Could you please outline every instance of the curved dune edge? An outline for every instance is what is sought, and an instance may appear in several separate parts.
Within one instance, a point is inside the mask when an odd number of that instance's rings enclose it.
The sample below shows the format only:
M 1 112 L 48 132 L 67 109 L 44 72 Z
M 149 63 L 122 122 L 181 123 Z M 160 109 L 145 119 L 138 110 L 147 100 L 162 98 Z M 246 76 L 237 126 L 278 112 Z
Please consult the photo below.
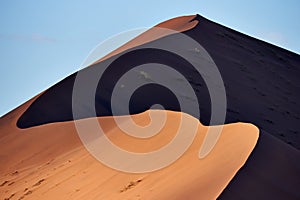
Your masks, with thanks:
M 182 16 L 167 20 L 158 24 L 152 28 L 141 34 L 135 38 L 129 41 L 125 44 L 111 52 L 91 65 L 93 65 L 107 59 L 112 56 L 116 55 L 131 48 L 150 42 L 163 37 L 177 32 L 181 32 L 189 30 L 193 28 L 198 24 L 198 20 L 195 19 L 197 15 L 191 15 L 187 16 Z M 48 90 L 46 89 L 47 90 L 43 91 L 23 104 L 6 114 L 0 118 L 0 127 L 1 125 L 1 119 L 9 117 L 10 118 L 16 114 L 16 110 L 17 110 L 21 109 L 23 114 L 25 111 L 29 106 L 29 104 L 31 104 L 40 96 Z M 17 118 L 13 118 L 16 119 L 9 122 L 10 123 L 16 124 L 18 119 L 20 116 Z M 23 106 L 27 107 L 26 108 L 25 110 Z M 155 27 L 159 27 L 156 30 Z M 0 133 L 0 138 L 1 136 L 1 131 Z M 27 106 L 23 105 L 26 104 Z
M 192 20 L 197 16 L 195 15 L 190 15 L 188 16 L 183 16 L 174 18 L 163 22 L 158 24 L 152 28 L 139 35 L 133 39 L 129 41 L 120 47 L 111 52 L 105 56 L 101 58 L 92 64 L 96 64 L 111 57 L 127 50 L 158 39 L 168 35 L 173 34 L 179 32 L 183 32 L 189 30 L 193 28 L 198 24 L 198 20 Z
M 113 56 L 123 52 L 131 48 L 136 47 L 141 45 L 158 39 L 168 35 L 172 34 L 189 30 L 193 28 L 198 24 L 198 20 L 195 19 L 197 15 L 191 15 L 187 16 L 182 16 L 167 20 L 158 24 L 152 28 L 151 28 L 145 32 L 139 35 L 135 38 L 129 41 L 125 44 L 109 53 L 109 54 L 100 59 L 94 63 L 89 66 L 96 64 Z M 46 90 L 42 92 L 28 101 L 29 102 L 33 103 L 38 97 L 44 94 L 49 89 L 46 89 Z M 14 113 L 15 110 L 20 108 L 16 108 L 2 117 L 3 118 L 10 114 L 10 113 Z M 26 109 L 29 107 L 27 105 Z M 1 134 L 0 132 L 0 136 L 1 138 Z
M 124 149 L 145 152 L 159 148 L 170 141 L 173 136 L 173 132 L 181 116 L 186 119 L 192 124 L 198 123 L 197 134 L 194 141 L 186 153 L 178 160 L 166 168 L 152 173 L 136 174 L 130 174 L 117 171 L 105 166 L 92 157 L 83 146 L 78 136 L 73 122 L 63 122 L 44 125 L 26 129 L 18 129 L 14 123 L 22 112 L 30 103 L 30 101 L 15 110 L 14 114 L 0 119 L 0 126 L 2 150 L 0 156 L 0 184 L 4 184 L 0 188 L 1 198 L 8 198 L 12 195 L 16 199 L 30 197 L 30 199 L 158 199 L 215 199 L 224 189 L 237 172 L 244 164 L 255 146 L 258 138 L 259 132 L 257 128 L 251 124 L 239 123 L 224 125 L 221 136 L 215 147 L 209 155 L 202 160 L 198 160 L 198 153 L 208 127 L 203 126 L 199 121 L 189 115 L 178 112 L 167 111 L 167 121 L 161 132 L 144 143 L 122 133 L 120 129 L 116 127 L 112 117 L 102 117 L 98 119 L 111 141 Z M 132 116 L 135 122 L 141 125 L 146 125 L 149 121 L 149 111 Z M 121 116 L 124 121 L 128 120 L 130 116 Z M 165 111 L 154 111 L 159 114 Z M 81 121 L 88 121 L 92 119 L 84 119 Z

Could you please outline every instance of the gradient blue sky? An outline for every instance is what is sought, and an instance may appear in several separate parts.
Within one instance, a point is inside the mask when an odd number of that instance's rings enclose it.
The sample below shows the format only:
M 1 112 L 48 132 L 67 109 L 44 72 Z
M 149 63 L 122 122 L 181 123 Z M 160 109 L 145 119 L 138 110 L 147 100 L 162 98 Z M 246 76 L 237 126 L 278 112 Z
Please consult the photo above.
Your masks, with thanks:
M 0 57 L 1 61 L 0 72 L 0 116 L 8 112 L 31 98 L 78 69 L 90 51 L 99 43 L 107 38 L 120 32 L 135 28 L 152 26 L 160 22 L 173 17 L 197 13 L 214 21 L 250 35 L 264 40 L 293 51 L 299 54 L 300 50 L 300 0 L 294 0 L 254 0 L 250 1 L 232 0 L 154 0 L 104 1 L 88 0 L 84 1 L 68 0 L 57 1 L 53 0 L 34 1 L 30 0 L 1 0 L 0 5 Z

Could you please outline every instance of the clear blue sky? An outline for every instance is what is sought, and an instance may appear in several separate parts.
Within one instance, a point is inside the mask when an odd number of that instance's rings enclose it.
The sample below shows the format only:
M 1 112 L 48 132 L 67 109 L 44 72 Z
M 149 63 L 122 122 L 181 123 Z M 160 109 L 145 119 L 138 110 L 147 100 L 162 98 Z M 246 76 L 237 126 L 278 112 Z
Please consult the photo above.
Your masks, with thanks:
M 232 0 L 133 0 L 126 1 L 76 0 L 45 0 L 41 1 L 25 0 L 1 0 L 0 5 L 0 58 L 1 62 L 0 69 L 0 116 L 8 112 L 78 69 L 90 51 L 99 43 L 109 37 L 120 32 L 135 28 L 152 26 L 167 19 L 178 16 L 198 13 L 212 20 L 247 34 L 264 40 L 293 51 L 300 54 L 300 0 L 254 0 L 250 1 Z

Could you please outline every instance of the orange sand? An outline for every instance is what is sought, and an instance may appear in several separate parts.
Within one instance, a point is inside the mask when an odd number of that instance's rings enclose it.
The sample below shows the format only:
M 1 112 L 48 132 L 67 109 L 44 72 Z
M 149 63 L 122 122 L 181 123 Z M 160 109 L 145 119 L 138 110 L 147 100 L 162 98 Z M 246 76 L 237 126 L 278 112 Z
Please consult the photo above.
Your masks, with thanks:
M 197 136 L 191 146 L 185 154 L 173 164 L 161 170 L 149 173 L 139 174 L 130 174 L 114 170 L 105 166 L 92 157 L 83 146 L 78 136 L 73 122 L 65 122 L 49 124 L 21 130 L 15 125 L 18 118 L 34 99 L 33 99 L 18 108 L 0 119 L 0 142 L 1 146 L 0 163 L 0 199 L 63 199 L 141 199 L 215 199 L 223 190 L 229 182 L 243 165 L 257 142 L 259 131 L 256 127 L 250 124 L 240 123 L 225 125 L 219 140 L 210 154 L 202 160 L 198 160 L 198 153 L 208 127 L 201 125 L 198 120 L 186 114 L 168 111 L 154 111 L 160 114 L 167 113 L 167 120 L 165 126 L 158 135 L 143 141 L 125 135 L 119 128 L 115 127 L 114 120 L 110 117 L 97 118 L 112 142 L 127 150 L 138 152 L 145 152 L 157 149 L 168 143 L 173 137 L 181 116 L 186 119 L 192 124 L 198 124 Z M 141 125 L 146 125 L 149 121 L 149 111 L 133 116 L 135 122 Z M 124 122 L 131 116 L 123 116 Z

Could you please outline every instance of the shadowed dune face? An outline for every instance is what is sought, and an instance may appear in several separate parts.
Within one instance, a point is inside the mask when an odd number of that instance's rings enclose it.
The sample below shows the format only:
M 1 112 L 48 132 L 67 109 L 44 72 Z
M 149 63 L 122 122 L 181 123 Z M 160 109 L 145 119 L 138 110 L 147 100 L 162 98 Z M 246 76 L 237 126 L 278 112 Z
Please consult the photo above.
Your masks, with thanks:
M 300 183 L 299 179 L 300 175 L 300 153 L 297 149 L 293 148 L 274 137 L 271 134 L 261 131 L 259 140 L 255 148 L 248 159 L 247 162 L 237 174 L 223 192 L 218 199 L 243 199 L 247 200 L 258 199 L 299 199 L 300 195 L 299 191 Z
M 198 120 L 184 113 L 156 110 L 156 116 L 166 114 L 166 123 L 158 134 L 148 139 L 140 139 L 129 136 L 117 127 L 112 117 L 102 117 L 97 119 L 105 131 L 105 135 L 115 144 L 128 151 L 137 152 L 147 152 L 159 149 L 171 141 L 175 134 L 179 123 L 184 118 L 193 126 L 197 124 L 197 134 L 189 149 L 175 162 L 169 166 L 155 172 L 138 174 L 125 173 L 114 170 L 102 164 L 92 156 L 82 145 L 78 136 L 73 122 L 63 122 L 43 125 L 25 129 L 18 129 L 10 121 L 15 122 L 25 108 L 19 108 L 12 119 L 4 118 L 0 120 L 7 125 L 0 127 L 0 132 L 6 132 L 5 136 L 0 137 L 2 148 L 0 172 L 1 176 L 0 181 L 0 190 L 1 198 L 9 198 L 12 194 L 14 198 L 47 199 L 123 199 L 130 198 L 153 199 L 215 199 L 222 191 L 248 158 L 258 139 L 258 129 L 253 125 L 242 123 L 224 125 L 220 139 L 210 154 L 202 160 L 198 158 L 199 150 L 202 144 L 208 128 L 200 124 Z M 123 116 L 117 117 L 125 122 L 131 118 L 141 127 L 150 124 L 149 111 L 131 116 Z M 188 128 L 184 134 L 190 134 Z M 24 151 L 16 151 L 16 149 L 24 149 Z M 157 158 L 156 162 L 164 158 Z M 139 163 L 128 163 L 135 165 Z M 29 106 L 30 102 L 24 105 Z M 82 119 L 86 121 L 91 119 Z
M 290 52 L 247 36 L 212 22 L 200 16 L 191 16 L 171 20 L 157 25 L 181 31 L 188 36 L 194 39 L 206 49 L 216 63 L 223 79 L 226 91 L 227 101 L 227 113 L 225 123 L 231 123 L 241 121 L 250 122 L 265 130 L 281 140 L 299 149 L 300 142 L 298 125 L 300 109 L 299 80 L 300 72 L 296 66 L 300 66 L 300 56 Z M 188 62 L 181 58 L 168 52 L 145 48 L 141 51 L 126 51 L 124 55 L 112 63 L 99 85 L 104 86 L 104 90 L 97 90 L 95 97 L 96 101 L 95 105 L 97 116 L 110 116 L 112 112 L 110 104 L 111 92 L 117 78 L 135 66 L 150 62 L 164 64 L 178 70 L 189 81 L 195 92 L 199 102 L 200 120 L 203 124 L 208 125 L 211 117 L 211 101 L 206 84 L 200 74 L 195 72 Z M 18 120 L 18 127 L 26 128 L 42 124 L 72 120 L 72 90 L 77 72 L 49 89 L 34 102 Z M 135 94 L 129 105 L 124 105 L 120 101 L 120 108 L 130 106 L 130 113 L 134 114 L 147 110 L 152 103 L 162 104 L 168 110 L 180 111 L 177 101 L 167 89 L 156 85 L 149 85 Z M 138 45 L 142 48 L 150 44 L 176 44 L 176 34 L 164 36 L 156 34 L 150 32 L 138 37 L 119 49 L 116 54 Z M 114 60 L 117 56 L 113 53 L 100 62 L 84 70 L 93 72 L 93 68 L 100 68 L 107 62 Z M 190 56 L 194 56 L 195 62 L 202 63 L 202 58 L 197 56 L 197 50 L 192 47 L 183 50 Z M 82 118 L 94 116 L 88 110 L 83 110 L 88 106 L 82 105 Z M 150 97 L 144 98 L 143 97 L 155 93 L 155 97 L 160 97 L 153 102 Z M 184 111 L 196 117 L 195 110 L 190 111 Z M 124 114 L 121 109 L 115 113 L 119 115 Z M 136 77 L 142 75 L 137 73 Z M 179 79 L 177 85 L 181 84 Z
M 218 67 L 224 81 L 227 97 L 227 118 L 225 123 L 231 123 L 237 121 L 250 122 L 288 144 L 300 150 L 300 130 L 299 126 L 300 106 L 300 95 L 299 91 L 300 81 L 299 77 L 300 56 L 294 53 L 248 36 L 222 26 L 198 16 L 197 19 L 200 23 L 193 29 L 185 33 L 195 39 L 208 51 Z

